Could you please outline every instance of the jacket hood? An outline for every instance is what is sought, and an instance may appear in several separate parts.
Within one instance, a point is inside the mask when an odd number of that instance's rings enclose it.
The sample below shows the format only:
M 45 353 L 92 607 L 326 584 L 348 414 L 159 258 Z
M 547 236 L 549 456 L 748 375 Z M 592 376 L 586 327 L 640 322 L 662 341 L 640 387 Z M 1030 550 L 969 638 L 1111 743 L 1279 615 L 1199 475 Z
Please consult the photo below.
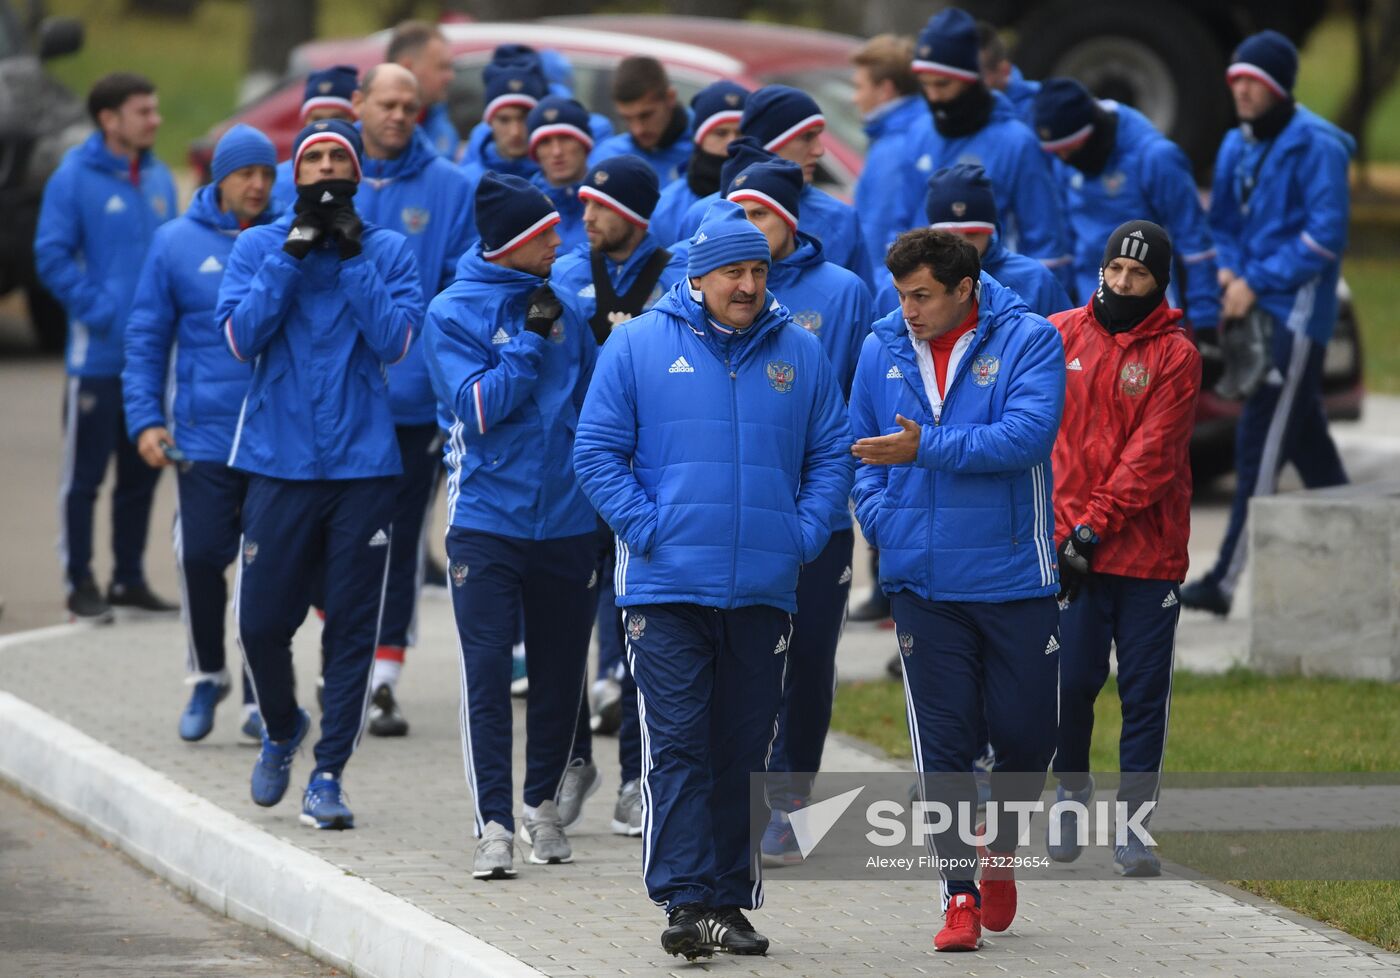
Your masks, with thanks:
M 826 263 L 822 251 L 822 245 L 819 240 L 803 231 L 799 230 L 796 235 L 796 250 L 786 258 L 771 265 L 769 278 L 770 284 L 791 282 L 806 270 Z
M 710 336 L 705 310 L 701 302 L 692 297 L 688 278 L 683 278 L 658 300 L 651 311 L 674 320 L 698 335 Z M 765 294 L 766 307 L 750 328 L 756 331 L 750 338 L 745 348 L 752 349 L 755 342 L 765 334 L 781 326 L 790 318 L 788 311 L 770 291 Z
M 1356 152 L 1356 143 L 1354 138 L 1339 127 L 1308 109 L 1301 104 L 1297 104 L 1292 118 L 1279 136 L 1278 150 L 1289 149 L 1304 144 L 1311 133 L 1318 133 L 1334 139 L 1345 149 L 1349 157 L 1354 157 Z
M 487 261 L 483 256 L 479 240 L 459 260 L 455 276 L 456 281 L 482 284 L 498 289 L 525 294 L 548 280 L 525 272 Z
M 1023 122 L 1022 117 L 1016 108 L 1014 103 L 1000 91 L 992 91 L 992 106 L 988 121 L 988 124 L 1008 121 Z
M 916 93 L 901 97 L 878 109 L 864 120 L 863 128 L 865 133 L 872 141 L 889 134 L 905 132 L 911 128 L 913 121 L 920 119 L 927 112 L 922 95 Z
M 197 223 L 213 229 L 235 234 L 239 231 L 238 219 L 230 212 L 221 211 L 217 185 L 209 184 L 199 188 L 195 193 L 184 215 Z M 283 214 L 281 208 L 274 198 L 269 197 L 268 204 L 251 226 L 273 223 Z
M 372 159 L 366 155 L 362 160 L 363 180 L 378 187 L 395 180 L 411 178 L 428 166 L 438 156 L 421 125 L 415 127 L 408 145 L 400 156 L 392 160 Z M 362 131 L 362 123 L 356 123 L 356 128 Z
M 86 165 L 104 172 L 114 172 L 126 177 L 129 171 L 129 162 L 127 158 L 113 155 L 107 147 L 102 133 L 98 131 L 90 134 L 79 147 L 80 158 Z M 139 167 L 144 170 L 155 164 L 155 158 L 151 150 L 145 150 L 139 156 Z

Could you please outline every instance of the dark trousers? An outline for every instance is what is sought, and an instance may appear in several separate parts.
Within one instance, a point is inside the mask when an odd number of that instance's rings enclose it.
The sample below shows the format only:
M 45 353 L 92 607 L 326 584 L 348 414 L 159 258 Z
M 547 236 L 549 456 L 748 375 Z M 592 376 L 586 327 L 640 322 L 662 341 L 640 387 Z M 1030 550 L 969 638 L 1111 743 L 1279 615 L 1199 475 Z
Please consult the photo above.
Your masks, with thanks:
M 173 542 L 182 595 L 182 615 L 188 635 L 187 672 L 217 674 L 226 669 L 225 636 L 225 615 L 228 598 L 226 571 L 238 555 L 243 504 L 248 485 L 248 475 L 218 462 L 195 461 L 184 471 L 176 471 L 177 505 L 173 531 Z M 244 702 L 253 702 L 252 688 L 245 675 L 243 684 Z
M 64 409 L 64 458 L 59 495 L 60 535 L 58 547 L 68 589 L 92 577 L 93 531 L 96 497 L 111 457 L 116 455 L 116 479 L 112 497 L 113 582 L 130 587 L 145 584 L 144 557 L 153 498 L 160 471 L 145 464 L 126 432 L 120 377 L 69 377 Z
M 604 526 L 598 532 L 599 562 L 598 581 L 599 599 L 596 621 L 599 651 L 596 678 L 610 677 L 616 679 L 621 687 L 620 724 L 618 731 L 618 748 L 621 777 L 624 784 L 640 777 L 641 763 L 641 730 L 636 708 L 636 685 L 626 662 L 622 612 L 615 606 L 615 590 L 613 577 L 616 565 L 616 544 L 612 531 Z M 586 697 L 581 706 L 572 757 L 593 762 L 590 712 Z
M 1348 481 L 1338 452 L 1329 432 L 1322 401 L 1322 374 L 1326 348 L 1276 323 L 1273 332 L 1272 354 L 1276 372 L 1245 403 L 1237 426 L 1235 454 L 1236 486 L 1227 528 L 1215 566 L 1206 576 L 1231 595 L 1245 564 L 1247 546 L 1244 534 L 1250 498 L 1271 495 L 1277 490 L 1277 477 L 1285 462 L 1291 462 L 1308 489 L 1344 484 Z
M 853 530 L 836 531 L 820 555 L 800 571 L 797 593 L 798 612 L 795 617 L 777 736 L 769 771 L 792 773 L 784 787 L 774 790 L 775 779 L 770 779 L 769 799 L 774 808 L 789 811 L 811 794 L 812 775 L 820 769 L 823 747 L 829 729 L 836 682 L 835 658 L 843 626 L 851 584 L 854 537 Z
M 925 789 L 927 801 L 945 803 L 956 818 L 963 810 L 975 816 L 976 788 L 971 769 L 985 742 L 981 734 L 983 716 L 998 763 L 992 786 L 993 802 L 1031 801 L 1039 798 L 1055 745 L 1059 653 L 1056 638 L 1059 614 L 1055 599 L 1050 596 L 1002 603 L 930 602 L 903 590 L 892 595 L 892 611 L 904 660 L 904 679 L 916 770 L 930 776 Z M 954 829 L 932 840 L 933 855 L 969 867 L 976 854 Z M 981 903 L 971 868 L 943 870 L 943 901 L 958 893 L 970 893 Z M 988 824 L 988 849 L 1008 854 L 1016 849 L 1015 819 Z
M 380 639 L 380 645 L 403 648 L 413 645 L 416 637 L 416 611 L 423 578 L 423 533 L 427 514 L 442 465 L 440 431 L 436 424 L 395 427 L 403 471 L 396 484 L 393 516 L 394 536 L 390 552 L 389 574 Z
M 282 741 L 296 733 L 297 713 L 291 658 L 291 640 L 310 607 L 310 583 L 323 570 L 325 619 L 322 636 L 324 702 L 313 777 L 323 771 L 339 775 L 359 741 L 368 705 L 370 671 L 378 638 L 389 557 L 395 480 L 391 478 L 293 481 L 251 476 L 244 505 L 243 532 L 235 612 L 242 646 L 269 738 Z
M 512 651 L 523 613 L 529 695 L 526 701 L 526 766 L 523 804 L 533 807 L 556 797 L 573 745 L 580 705 L 585 693 L 588 647 L 597 602 L 595 534 L 540 541 L 508 538 L 452 526 L 447 534 L 448 569 L 462 660 L 461 732 L 466 775 L 474 798 L 477 836 L 492 821 L 514 832 L 512 777 L 513 717 L 510 694 Z
M 643 872 L 650 899 L 669 908 L 688 902 L 756 909 L 763 899 L 759 850 L 750 833 L 749 773 L 765 771 L 775 730 L 793 624 L 787 613 L 765 605 L 723 610 L 688 604 L 635 605 L 627 609 L 628 658 L 638 687 L 638 710 L 642 728 Z
M 1096 698 L 1108 678 L 1110 647 L 1116 647 L 1122 716 L 1119 768 L 1123 775 L 1117 799 L 1131 804 L 1156 799 L 1166 742 L 1175 636 L 1180 609 L 1177 582 L 1095 574 L 1089 578 L 1075 600 L 1060 614 L 1060 708 L 1054 772 L 1067 790 L 1080 791 L 1086 787 Z

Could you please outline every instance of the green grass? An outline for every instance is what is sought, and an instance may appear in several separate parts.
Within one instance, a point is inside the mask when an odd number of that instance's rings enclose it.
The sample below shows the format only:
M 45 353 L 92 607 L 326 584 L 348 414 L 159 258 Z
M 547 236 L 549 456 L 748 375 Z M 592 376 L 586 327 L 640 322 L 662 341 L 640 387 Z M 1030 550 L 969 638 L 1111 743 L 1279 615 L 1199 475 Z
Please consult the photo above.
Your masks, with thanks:
M 1310 36 L 1300 55 L 1299 75 L 1295 90 L 1298 100 L 1323 116 L 1331 118 L 1338 112 L 1355 82 L 1358 61 L 1354 26 L 1350 17 L 1334 15 L 1324 20 Z M 1393 85 L 1382 97 L 1373 110 L 1367 129 L 1369 160 L 1376 162 L 1400 162 L 1400 85 Z
M 1217 677 L 1178 672 L 1174 680 L 1172 711 L 1165 767 L 1168 771 L 1400 772 L 1400 687 L 1382 683 L 1298 677 L 1271 678 L 1238 669 Z M 1400 881 L 1360 881 L 1231 880 L 1236 885 L 1393 951 L 1400 951 Z M 831 726 L 873 744 L 895 757 L 911 757 L 902 685 L 883 681 L 839 686 Z M 1116 772 L 1121 719 L 1115 682 L 1111 679 L 1096 703 L 1091 769 Z M 1177 835 L 1171 845 L 1184 849 L 1193 843 Z M 1392 833 L 1383 844 L 1394 850 L 1400 843 Z M 1215 833 L 1210 843 L 1220 845 L 1223 837 Z M 1261 837 L 1254 833 L 1249 841 L 1258 847 Z
M 1368 390 L 1380 393 L 1400 394 L 1400 277 L 1397 273 L 1397 258 L 1393 255 L 1386 257 L 1347 257 L 1344 263 L 1344 276 L 1351 289 L 1360 323 L 1365 361 L 1365 381 Z

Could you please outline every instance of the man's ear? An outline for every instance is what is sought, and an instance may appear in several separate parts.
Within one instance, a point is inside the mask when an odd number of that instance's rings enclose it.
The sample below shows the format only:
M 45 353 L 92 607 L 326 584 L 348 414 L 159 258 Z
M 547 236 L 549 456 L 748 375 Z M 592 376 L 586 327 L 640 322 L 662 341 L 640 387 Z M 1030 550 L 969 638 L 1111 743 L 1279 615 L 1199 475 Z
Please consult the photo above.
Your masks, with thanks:
M 365 100 L 365 98 L 362 90 L 358 88 L 351 95 L 352 110 L 357 118 L 361 114 L 361 110 Z

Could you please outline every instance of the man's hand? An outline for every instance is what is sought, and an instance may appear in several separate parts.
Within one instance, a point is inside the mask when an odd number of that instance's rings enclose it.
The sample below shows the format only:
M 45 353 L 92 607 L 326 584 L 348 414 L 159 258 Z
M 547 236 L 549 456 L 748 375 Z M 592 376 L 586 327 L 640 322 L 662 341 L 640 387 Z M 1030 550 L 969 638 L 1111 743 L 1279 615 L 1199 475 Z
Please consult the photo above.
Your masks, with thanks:
M 1057 596 L 1062 608 L 1076 599 L 1083 585 L 1090 575 L 1093 552 L 1099 542 L 1099 537 L 1088 526 L 1076 525 L 1060 546 L 1057 553 L 1061 590 Z
M 1217 279 L 1219 287 L 1223 290 L 1236 278 L 1235 273 L 1228 268 L 1220 267 L 1217 272 Z
M 543 338 L 547 338 L 556 322 L 563 315 L 563 306 L 548 283 L 546 282 L 533 291 L 527 300 L 526 329 Z
M 852 454 L 866 464 L 887 465 L 912 463 L 917 457 L 922 431 L 920 424 L 896 414 L 896 421 L 903 430 L 893 434 L 862 439 L 856 442 L 851 449 Z
M 153 426 L 143 430 L 138 437 L 137 446 L 139 453 L 148 466 L 158 469 L 172 464 L 165 454 L 163 444 L 174 444 L 173 438 L 167 429 L 162 426 Z
M 339 257 L 343 262 L 362 254 L 362 244 L 361 237 L 363 230 L 363 225 L 360 217 L 352 206 L 345 206 L 335 209 L 330 224 L 329 231 L 337 240 Z
M 283 251 L 298 261 L 302 260 L 325 236 L 325 227 L 321 217 L 316 211 L 306 211 L 296 217 L 283 244 Z
M 1221 316 L 1223 320 L 1240 319 L 1247 315 L 1256 300 L 1256 295 L 1244 278 L 1234 277 L 1226 287 L 1222 299 Z

